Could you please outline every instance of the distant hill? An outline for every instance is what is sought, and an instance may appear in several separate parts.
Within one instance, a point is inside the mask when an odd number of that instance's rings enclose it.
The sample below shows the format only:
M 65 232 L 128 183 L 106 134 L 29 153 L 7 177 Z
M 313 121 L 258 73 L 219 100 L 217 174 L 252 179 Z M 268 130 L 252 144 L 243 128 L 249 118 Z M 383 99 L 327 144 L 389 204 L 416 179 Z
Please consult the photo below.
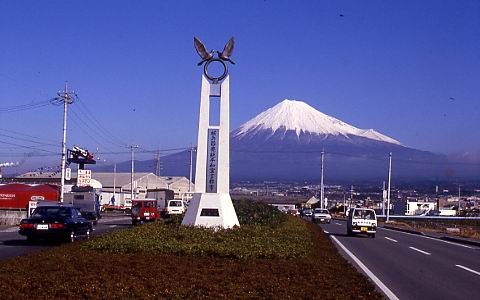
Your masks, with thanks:
M 285 100 L 266 110 L 231 132 L 230 146 L 231 152 L 231 176 L 233 180 L 317 180 L 320 175 L 320 151 L 325 150 L 325 176 L 332 180 L 366 180 L 386 178 L 388 169 L 388 153 L 393 152 L 393 172 L 396 179 L 442 180 L 460 177 L 480 177 L 480 165 L 454 163 L 447 156 L 404 146 L 402 143 L 373 129 L 360 129 L 321 112 L 302 101 Z M 176 176 L 189 176 L 189 153 L 186 151 L 162 157 L 162 174 Z M 155 165 L 153 160 L 136 162 L 136 170 L 143 172 L 154 171 Z M 116 165 L 119 171 L 130 171 L 130 161 Z

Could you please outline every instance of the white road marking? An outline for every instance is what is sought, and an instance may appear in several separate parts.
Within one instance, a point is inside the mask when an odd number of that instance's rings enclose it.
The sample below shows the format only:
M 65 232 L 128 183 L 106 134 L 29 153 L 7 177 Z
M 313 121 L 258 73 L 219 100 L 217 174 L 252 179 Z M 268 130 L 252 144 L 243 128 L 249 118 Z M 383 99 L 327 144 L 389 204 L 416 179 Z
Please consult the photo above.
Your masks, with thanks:
M 336 223 L 334 224 L 342 226 L 342 224 L 340 223 Z
M 399 300 L 399 298 L 374 274 L 351 252 L 334 236 L 331 236 L 332 240 L 334 240 L 351 259 L 364 271 L 367 275 L 384 293 L 389 299 L 395 300 Z
M 439 239 L 426 236 L 399 231 L 386 228 L 378 227 L 378 229 L 386 230 L 399 233 L 410 235 L 414 236 L 428 239 L 440 242 L 448 243 L 449 244 L 470 249 L 478 249 L 478 248 L 465 245 L 457 243 Z
M 393 242 L 396 242 L 397 244 L 398 241 L 392 238 L 386 237 L 384 238 Z
M 414 247 L 408 247 L 411 249 L 417 251 L 426 255 L 431 255 L 431 253 L 424 251 Z
M 477 274 L 475 275 L 480 275 L 480 272 L 476 271 L 464 266 L 460 265 L 456 265 L 456 266 L 472 273 Z
M 324 233 L 329 234 L 329 232 L 325 230 L 324 231 L 323 229 Z
M 113 228 L 118 226 L 117 225 L 109 225 L 109 228 Z

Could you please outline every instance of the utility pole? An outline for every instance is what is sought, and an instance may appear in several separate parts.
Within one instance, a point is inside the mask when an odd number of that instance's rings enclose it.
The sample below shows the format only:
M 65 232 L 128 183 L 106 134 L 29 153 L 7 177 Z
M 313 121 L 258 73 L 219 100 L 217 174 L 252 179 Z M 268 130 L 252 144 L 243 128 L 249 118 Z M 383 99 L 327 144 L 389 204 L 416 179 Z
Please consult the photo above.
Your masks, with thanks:
M 353 201 L 353 193 L 354 189 L 353 185 L 351 185 L 350 193 L 351 193 L 350 198 L 349 209 L 352 205 Z
M 322 209 L 325 208 L 324 205 L 324 150 L 322 150 L 321 155 L 321 174 L 320 191 L 320 195 L 321 207 Z
M 60 198 L 60 202 L 63 202 L 64 198 L 65 173 L 66 161 L 66 149 L 67 127 L 67 109 L 68 105 L 73 103 L 76 95 L 74 92 L 68 92 L 68 83 L 69 82 L 65 81 L 64 91 L 57 91 L 57 97 L 53 98 L 51 102 L 54 104 L 63 104 L 63 135 L 62 142 L 61 165 L 61 181 Z
M 115 199 L 116 191 L 116 163 L 114 163 L 113 181 L 113 196 L 114 202 L 111 204 L 113 205 L 115 204 L 116 198 Z
M 156 152 L 155 160 L 156 164 L 155 171 L 155 175 L 160 176 L 160 152 L 159 148 Z
M 346 195 L 344 190 L 343 192 L 343 205 L 344 215 L 346 215 Z
M 460 203 L 461 192 L 460 183 L 458 186 L 458 212 L 459 212 L 461 208 L 460 204 L 461 202 Z
M 383 181 L 382 194 L 382 215 L 385 216 L 385 181 Z
M 134 150 L 138 148 L 139 147 L 135 145 L 131 145 L 130 147 L 131 153 L 131 199 L 133 202 L 134 196 L 134 189 L 133 185 L 134 179 Z
M 190 194 L 191 190 L 192 176 L 193 170 L 192 172 L 193 166 L 193 153 L 194 149 L 192 146 L 190 149 L 190 155 L 189 172 L 189 184 L 188 191 Z
M 390 212 L 390 201 L 391 183 L 391 178 L 392 160 L 392 154 L 390 151 L 389 156 L 389 165 L 388 182 L 387 201 L 387 211 L 386 222 L 389 222 Z

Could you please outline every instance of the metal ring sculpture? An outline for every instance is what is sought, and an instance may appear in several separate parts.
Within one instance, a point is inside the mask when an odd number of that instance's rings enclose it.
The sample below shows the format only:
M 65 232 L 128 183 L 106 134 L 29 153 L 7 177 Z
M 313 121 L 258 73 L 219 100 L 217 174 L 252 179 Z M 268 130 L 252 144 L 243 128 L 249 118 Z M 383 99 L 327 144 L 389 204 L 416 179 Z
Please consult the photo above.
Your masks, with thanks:
M 204 66 L 204 73 L 207 78 L 212 81 L 212 82 L 217 83 L 222 80 L 227 76 L 228 72 L 228 67 L 224 61 L 220 59 L 216 58 L 214 58 L 207 61 Z M 223 74 L 218 77 L 214 77 L 209 75 L 208 70 L 208 66 L 213 62 L 220 62 L 223 66 L 224 69 Z

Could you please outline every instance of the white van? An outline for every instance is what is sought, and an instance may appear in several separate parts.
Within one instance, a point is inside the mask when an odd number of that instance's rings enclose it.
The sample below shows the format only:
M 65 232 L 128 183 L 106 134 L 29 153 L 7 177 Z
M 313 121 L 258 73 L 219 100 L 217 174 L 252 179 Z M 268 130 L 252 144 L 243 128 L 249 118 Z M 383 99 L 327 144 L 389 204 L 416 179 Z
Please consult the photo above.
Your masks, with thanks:
M 358 233 L 363 233 L 373 238 L 375 237 L 377 226 L 377 220 L 375 212 L 373 209 L 361 208 L 351 208 L 348 213 L 347 224 L 347 235 L 352 235 Z
M 183 201 L 181 200 L 169 200 L 166 209 L 166 214 L 169 215 L 180 215 L 185 213 L 186 209 L 186 207 Z

